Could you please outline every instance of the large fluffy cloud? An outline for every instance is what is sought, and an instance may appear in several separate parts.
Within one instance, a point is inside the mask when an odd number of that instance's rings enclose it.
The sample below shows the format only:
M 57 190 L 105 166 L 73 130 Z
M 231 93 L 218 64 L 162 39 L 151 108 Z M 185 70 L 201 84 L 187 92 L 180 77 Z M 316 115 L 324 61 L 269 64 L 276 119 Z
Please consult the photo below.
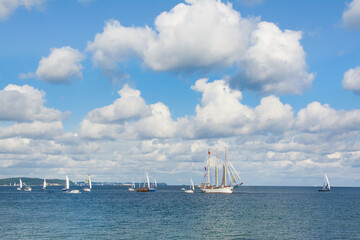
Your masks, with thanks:
M 141 92 L 126 85 L 119 92 L 120 98 L 114 101 L 114 103 L 110 105 L 92 110 L 81 123 L 80 133 L 82 137 L 93 139 L 100 139 L 104 138 L 117 139 L 121 138 L 134 139 L 171 137 L 174 135 L 175 127 L 175 123 L 172 121 L 170 112 L 167 106 L 161 103 L 146 105 L 145 101 L 140 95 Z
M 282 31 L 275 24 L 268 22 L 260 22 L 250 36 L 250 44 L 242 63 L 244 67 L 244 73 L 237 77 L 231 79 L 232 84 L 237 85 L 241 88 L 247 87 L 259 90 L 266 93 L 278 93 L 276 94 L 292 93 L 299 94 L 310 87 L 314 78 L 314 74 L 308 74 L 306 71 L 305 53 L 299 41 L 301 38 L 301 32 L 292 31 L 288 30 Z
M 65 116 L 59 110 L 48 108 L 44 106 L 45 98 L 45 92 L 39 90 L 27 85 L 20 86 L 11 84 L 0 90 L 0 121 L 11 121 L 24 122 L 37 121 L 48 122 L 61 120 Z
M 83 67 L 81 64 L 85 57 L 79 50 L 67 46 L 60 48 L 52 48 L 48 57 L 44 57 L 39 61 L 39 65 L 36 71 L 36 76 L 45 81 L 52 83 L 69 83 L 74 80 L 82 78 L 82 71 Z
M 360 29 L 360 0 L 352 0 L 347 6 L 347 8 L 344 12 L 342 18 L 345 27 L 356 29 Z
M 139 57 L 145 65 L 155 71 L 169 71 L 184 72 L 218 70 L 225 71 L 235 64 L 243 77 L 235 77 L 231 78 L 232 85 L 241 88 L 251 88 L 267 93 L 301 93 L 311 85 L 314 75 L 307 73 L 305 57 L 305 53 L 300 43 L 301 32 L 287 30 L 282 31 L 274 23 L 262 22 L 257 18 L 244 18 L 232 8 L 231 4 L 226 4 L 218 0 L 188 0 L 187 2 L 176 5 L 171 11 L 162 13 L 155 19 L 154 30 L 148 27 L 125 27 L 115 20 L 107 22 L 102 33 L 98 33 L 92 42 L 88 43 L 87 49 L 93 54 L 92 58 L 94 65 L 102 67 L 106 71 L 113 71 L 118 67 L 117 63 L 126 61 L 133 56 Z
M 0 20 L 3 20 L 9 17 L 17 8 L 21 7 L 25 7 L 26 9 L 30 9 L 34 7 L 41 7 L 45 2 L 45 0 L 1 0 L 0 3 Z
M 344 79 L 343 77 L 342 84 L 344 89 L 353 91 L 356 93 L 360 93 L 360 67 L 358 67 L 350 69 L 344 73 Z

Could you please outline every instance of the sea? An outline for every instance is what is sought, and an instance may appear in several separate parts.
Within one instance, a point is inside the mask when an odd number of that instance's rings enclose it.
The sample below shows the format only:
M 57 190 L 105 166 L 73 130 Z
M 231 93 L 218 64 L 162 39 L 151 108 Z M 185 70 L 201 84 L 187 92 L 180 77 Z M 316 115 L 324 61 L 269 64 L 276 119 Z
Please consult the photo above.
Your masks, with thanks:
M 93 186 L 92 192 L 83 192 L 79 194 L 71 194 L 62 192 L 61 187 L 48 187 L 47 191 L 42 191 L 40 187 L 33 187 L 32 192 L 17 191 L 15 187 L 5 187 L 0 187 L 0 239 L 360 239 L 360 188 L 342 187 L 335 187 L 329 192 L 318 192 L 316 187 L 280 187 L 242 186 L 238 188 L 231 194 L 202 194 L 198 188 L 194 194 L 183 193 L 180 186 L 166 186 L 158 188 L 157 192 L 149 192 L 145 193 L 131 192 L 124 186 Z

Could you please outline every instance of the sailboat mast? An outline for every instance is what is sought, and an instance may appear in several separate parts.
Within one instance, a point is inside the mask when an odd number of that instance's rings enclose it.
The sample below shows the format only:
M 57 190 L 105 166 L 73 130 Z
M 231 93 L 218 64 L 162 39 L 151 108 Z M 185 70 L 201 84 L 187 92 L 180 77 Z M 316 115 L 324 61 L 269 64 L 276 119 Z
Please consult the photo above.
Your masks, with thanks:
M 215 184 L 217 188 L 218 185 L 218 147 L 216 150 L 216 161 L 215 176 Z
M 92 184 L 90 174 L 88 175 L 89 185 L 90 190 L 92 188 Z
M 226 179 L 227 169 L 227 165 L 226 150 L 226 146 L 225 148 L 225 163 L 224 167 L 225 165 L 224 170 L 224 186 L 226 186 Z
M 208 166 L 207 170 L 208 180 L 208 184 L 210 187 L 210 149 L 208 149 Z

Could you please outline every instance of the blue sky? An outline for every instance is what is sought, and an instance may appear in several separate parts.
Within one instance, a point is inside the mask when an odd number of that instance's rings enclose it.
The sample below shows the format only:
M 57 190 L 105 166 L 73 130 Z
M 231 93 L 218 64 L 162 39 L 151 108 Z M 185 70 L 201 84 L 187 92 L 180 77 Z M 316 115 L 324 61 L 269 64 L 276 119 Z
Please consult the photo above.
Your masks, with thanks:
M 112 1 L 0 0 L 0 177 L 27 176 L 53 178 L 62 178 L 66 173 L 72 180 L 82 180 L 91 172 L 95 181 L 125 181 L 142 176 L 145 167 L 156 179 L 173 184 L 187 183 L 192 176 L 198 185 L 202 180 L 208 147 L 213 154 L 219 148 L 219 155 L 223 160 L 224 146 L 228 148 L 229 158 L 247 185 L 321 185 L 323 173 L 327 173 L 332 183 L 339 186 L 360 186 L 359 168 L 360 164 L 360 43 L 360 1 L 251 1 L 239 0 L 227 1 L 205 0 L 173 1 Z

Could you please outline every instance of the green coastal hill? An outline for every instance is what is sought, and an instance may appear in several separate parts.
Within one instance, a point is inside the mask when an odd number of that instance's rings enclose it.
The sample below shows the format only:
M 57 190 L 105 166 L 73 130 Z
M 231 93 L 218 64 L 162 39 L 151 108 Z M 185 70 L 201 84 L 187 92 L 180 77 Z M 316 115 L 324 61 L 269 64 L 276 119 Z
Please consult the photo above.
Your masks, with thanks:
M 23 185 L 34 186 L 42 186 L 43 182 L 43 179 L 39 178 L 18 177 L 17 177 L 15 178 L 8 178 L 0 179 L 0 186 L 13 186 L 14 184 L 19 185 L 19 179 L 21 179 L 23 183 Z M 53 186 L 59 185 L 64 186 L 65 184 L 65 180 L 55 179 L 46 179 L 47 185 L 55 185 Z M 74 185 L 75 184 L 71 181 L 70 180 L 70 185 Z

